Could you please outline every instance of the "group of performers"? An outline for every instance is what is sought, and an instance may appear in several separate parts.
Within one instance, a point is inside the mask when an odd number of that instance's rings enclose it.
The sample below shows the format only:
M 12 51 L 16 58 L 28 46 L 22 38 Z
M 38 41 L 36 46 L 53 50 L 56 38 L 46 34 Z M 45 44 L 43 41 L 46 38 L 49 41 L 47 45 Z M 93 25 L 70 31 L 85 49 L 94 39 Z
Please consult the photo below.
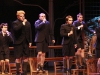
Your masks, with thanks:
M 8 73 L 9 67 L 8 69 L 9 63 L 9 46 L 10 42 L 13 42 L 14 46 L 14 51 L 16 59 L 15 61 L 16 63 L 16 75 L 27 75 L 28 58 L 29 56 L 29 47 L 33 46 L 32 45 L 32 38 L 31 25 L 29 21 L 25 18 L 25 12 L 22 10 L 20 10 L 16 12 L 17 18 L 14 22 L 13 20 L 12 27 L 13 33 L 9 32 L 8 29 L 8 24 L 6 23 L 1 23 L 0 28 L 1 28 L 0 37 L 0 73 L 2 73 L 2 68 L 4 65 L 5 63 L 5 67 L 4 72 L 7 73 Z M 100 56 L 99 52 L 100 52 L 99 48 L 100 34 L 100 27 L 98 26 L 95 31 L 96 32 L 89 30 L 86 24 L 83 20 L 83 16 L 80 12 L 78 15 L 77 13 L 77 20 L 73 22 L 73 17 L 70 15 L 66 16 L 65 21 L 65 23 L 61 25 L 60 31 L 60 35 L 63 37 L 62 42 L 62 46 L 63 46 L 62 50 L 63 58 L 63 72 L 66 74 L 67 71 L 69 75 L 71 75 L 71 71 L 73 56 L 77 55 L 76 56 L 77 60 L 77 65 L 79 68 L 83 68 L 81 67 L 84 66 L 85 61 L 84 56 L 84 35 L 85 31 L 87 31 L 94 34 L 95 33 L 97 34 L 96 52 L 97 58 L 99 58 Z M 39 15 L 39 19 L 35 21 L 35 24 L 34 24 L 36 32 L 35 40 L 34 40 L 36 44 L 37 48 L 37 72 L 41 71 L 45 72 L 44 68 L 44 64 L 46 52 L 48 52 L 49 38 L 49 34 L 53 44 L 54 43 L 55 43 L 54 35 L 53 32 L 52 27 L 51 27 L 49 22 L 46 18 L 46 17 L 45 13 L 40 13 Z M 22 64 L 22 73 L 20 73 L 19 68 L 20 68 L 20 64 Z M 99 67 L 100 65 L 100 58 L 98 61 Z M 77 49 L 77 51 L 74 50 Z M 13 34 L 13 38 L 12 36 Z

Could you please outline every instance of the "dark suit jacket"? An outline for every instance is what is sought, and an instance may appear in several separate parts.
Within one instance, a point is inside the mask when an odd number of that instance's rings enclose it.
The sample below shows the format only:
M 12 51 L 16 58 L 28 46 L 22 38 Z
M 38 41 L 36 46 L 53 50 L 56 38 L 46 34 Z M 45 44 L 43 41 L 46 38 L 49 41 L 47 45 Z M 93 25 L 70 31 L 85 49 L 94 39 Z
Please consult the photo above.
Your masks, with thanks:
M 9 50 L 9 44 L 14 41 L 13 40 L 11 33 L 9 34 L 11 35 L 7 36 L 7 33 L 4 37 L 1 31 L 0 33 L 0 51 L 5 51 Z
M 43 40 L 47 40 L 45 41 L 49 42 L 49 34 L 52 40 L 54 40 L 53 30 L 52 29 L 49 22 L 47 20 L 44 24 L 41 20 L 38 19 L 35 23 L 36 34 L 35 39 L 34 41 L 37 42 L 42 42 Z
M 22 43 L 22 41 L 26 39 L 28 43 L 32 43 L 32 37 L 31 26 L 29 22 L 27 21 L 24 26 L 22 23 L 22 21 L 21 21 L 17 19 L 17 20 L 12 23 L 13 27 L 12 25 L 13 29 L 13 31 L 14 35 L 13 33 L 14 39 L 14 44 L 18 44 Z
M 76 35 L 76 31 L 74 27 L 75 26 L 64 24 L 62 24 L 60 30 L 60 35 L 64 38 L 62 40 L 62 44 L 68 44 L 69 42 L 73 42 L 73 44 L 77 44 Z M 68 33 L 72 30 L 73 30 L 73 34 L 69 36 L 68 37 Z
M 96 48 L 99 49 L 100 49 L 100 27 L 98 27 L 95 29 L 97 37 L 96 44 Z
M 75 26 L 77 35 L 77 39 L 81 39 L 82 41 L 84 34 L 84 30 L 86 30 L 88 32 L 93 33 L 93 32 L 89 30 L 85 22 L 83 20 L 81 24 L 78 20 L 77 20 L 73 22 L 73 26 Z M 82 29 L 78 29 L 78 25 L 79 26 L 82 25 L 83 25 L 83 28 Z M 82 34 L 83 34 L 83 35 L 82 36 Z

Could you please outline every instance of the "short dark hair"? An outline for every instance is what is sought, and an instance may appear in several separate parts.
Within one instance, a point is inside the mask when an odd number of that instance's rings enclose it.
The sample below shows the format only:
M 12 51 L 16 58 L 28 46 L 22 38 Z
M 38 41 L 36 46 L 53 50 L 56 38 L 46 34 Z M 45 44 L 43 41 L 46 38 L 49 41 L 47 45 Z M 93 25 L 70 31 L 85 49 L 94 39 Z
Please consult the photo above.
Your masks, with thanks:
M 46 17 L 46 14 L 44 13 L 40 13 L 39 16 L 39 18 L 41 14 L 45 14 Z
M 67 17 L 66 15 L 65 21 L 68 21 L 69 18 L 74 18 L 70 15 L 68 15 Z
M 78 16 L 76 17 L 82 16 L 84 16 L 80 13 L 76 15 Z
M 8 23 L 1 23 L 0 26 L 0 28 L 3 28 L 3 26 L 8 26 Z

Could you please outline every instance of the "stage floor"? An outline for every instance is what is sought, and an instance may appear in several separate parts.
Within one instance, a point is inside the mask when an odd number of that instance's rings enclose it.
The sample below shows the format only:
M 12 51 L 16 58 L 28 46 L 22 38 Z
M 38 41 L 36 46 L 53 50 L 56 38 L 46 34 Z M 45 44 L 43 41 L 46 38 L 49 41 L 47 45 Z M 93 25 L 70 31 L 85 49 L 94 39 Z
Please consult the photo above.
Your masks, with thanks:
M 48 75 L 53 75 L 55 74 L 51 72 L 50 71 Z M 64 75 L 61 73 L 57 73 L 57 75 Z M 39 75 L 47 75 L 45 74 L 36 74 Z M 1 75 L 9 75 L 7 74 L 0 74 Z M 17 74 L 13 74 L 11 75 L 15 75 Z M 27 74 L 30 75 L 30 73 Z

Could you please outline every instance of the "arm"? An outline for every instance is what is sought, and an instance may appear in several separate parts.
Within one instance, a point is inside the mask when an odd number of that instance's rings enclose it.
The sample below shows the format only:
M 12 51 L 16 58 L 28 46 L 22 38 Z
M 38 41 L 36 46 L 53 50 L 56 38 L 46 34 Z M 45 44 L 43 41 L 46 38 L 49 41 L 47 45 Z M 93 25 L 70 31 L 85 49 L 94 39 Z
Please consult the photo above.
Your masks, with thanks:
M 49 31 L 50 37 L 53 43 L 55 43 L 54 34 L 53 28 L 51 26 L 49 22 L 48 23 L 49 27 Z
M 39 29 L 38 30 L 42 28 L 43 27 L 45 23 L 39 20 L 38 19 L 35 23 L 35 29 Z
M 11 32 L 7 32 L 6 37 L 5 35 L 6 40 L 10 42 L 14 42 L 14 40 L 12 36 Z
M 99 28 L 97 28 L 95 29 L 96 33 L 98 39 L 99 38 L 100 40 L 100 35 Z
M 65 28 L 64 25 L 61 25 L 60 31 L 60 35 L 63 36 L 69 37 L 68 36 L 68 32 L 65 32 Z
M 29 26 L 29 31 L 30 37 L 29 35 L 30 39 L 29 42 L 29 46 L 32 46 L 32 35 L 31 26 L 29 22 L 30 28 Z
M 81 28 L 81 26 L 76 27 L 78 26 L 76 26 L 77 24 L 74 20 L 73 25 L 74 26 L 76 30 L 80 30 Z
M 74 44 L 77 44 L 77 36 L 75 27 L 73 27 L 74 31 Z
M 84 24 L 84 29 L 88 32 L 93 33 L 90 29 L 89 30 L 86 24 Z
M 14 31 L 15 30 L 16 31 L 20 30 L 23 26 L 23 24 L 21 23 L 19 23 L 15 21 L 15 22 L 12 23 Z

